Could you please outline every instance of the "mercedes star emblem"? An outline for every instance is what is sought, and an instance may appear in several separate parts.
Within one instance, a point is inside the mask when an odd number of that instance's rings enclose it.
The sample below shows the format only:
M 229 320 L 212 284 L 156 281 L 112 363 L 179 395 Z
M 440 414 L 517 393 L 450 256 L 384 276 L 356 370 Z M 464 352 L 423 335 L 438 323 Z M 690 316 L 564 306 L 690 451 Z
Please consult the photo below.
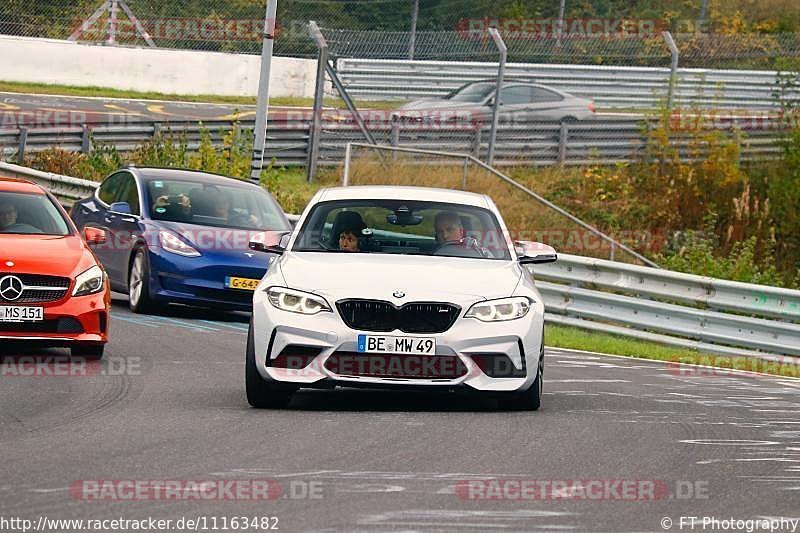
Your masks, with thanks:
M 15 301 L 21 296 L 24 290 L 24 286 L 21 280 L 15 276 L 9 275 L 0 279 L 0 297 L 8 301 Z

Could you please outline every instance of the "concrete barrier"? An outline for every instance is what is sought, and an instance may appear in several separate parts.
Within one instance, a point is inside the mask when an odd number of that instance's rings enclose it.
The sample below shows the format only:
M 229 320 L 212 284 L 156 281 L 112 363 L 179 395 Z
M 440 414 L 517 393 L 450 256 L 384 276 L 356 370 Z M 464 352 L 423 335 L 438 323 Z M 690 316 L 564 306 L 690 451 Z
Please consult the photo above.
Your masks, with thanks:
M 116 89 L 194 95 L 203 94 L 253 96 L 257 95 L 260 57 L 255 55 L 209 52 L 93 45 L 57 40 L 0 36 L 0 80 L 9 81 L 107 87 Z M 272 64 L 271 83 L 271 96 L 313 97 L 316 72 L 316 60 L 282 57 L 275 57 Z

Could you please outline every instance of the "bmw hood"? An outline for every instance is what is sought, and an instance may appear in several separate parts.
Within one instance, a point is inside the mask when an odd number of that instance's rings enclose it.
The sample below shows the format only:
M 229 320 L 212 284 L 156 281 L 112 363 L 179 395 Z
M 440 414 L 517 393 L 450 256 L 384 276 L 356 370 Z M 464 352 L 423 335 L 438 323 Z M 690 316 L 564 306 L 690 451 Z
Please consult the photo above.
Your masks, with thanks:
M 522 275 L 522 270 L 516 262 L 510 261 L 403 255 L 300 252 L 296 253 L 288 252 L 283 255 L 278 263 L 287 287 L 317 293 L 334 301 L 344 298 L 356 298 L 394 300 L 393 293 L 400 292 L 404 293 L 403 301 L 446 301 L 462 304 L 479 300 L 507 297 L 512 295 Z

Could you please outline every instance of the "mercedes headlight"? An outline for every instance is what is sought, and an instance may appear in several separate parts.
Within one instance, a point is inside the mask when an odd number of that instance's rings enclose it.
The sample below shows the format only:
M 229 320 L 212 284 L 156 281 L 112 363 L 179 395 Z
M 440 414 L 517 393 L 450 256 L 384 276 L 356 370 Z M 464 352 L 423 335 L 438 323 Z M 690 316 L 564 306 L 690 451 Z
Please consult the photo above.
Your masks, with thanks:
M 99 292 L 104 289 L 104 272 L 99 266 L 95 265 L 77 276 L 74 290 L 73 291 L 72 296 L 80 296 L 92 294 Z
M 160 244 L 164 250 L 175 254 L 187 257 L 197 257 L 201 255 L 196 249 L 186 243 L 176 235 L 168 231 L 161 230 L 159 233 Z
M 309 315 L 313 315 L 323 311 L 332 312 L 331 308 L 325 299 L 317 295 L 283 287 L 271 287 L 266 290 L 269 300 L 274 307 L 286 311 Z
M 465 318 L 474 318 L 486 322 L 492 322 L 513 320 L 524 317 L 530 310 L 532 302 L 528 297 L 512 297 L 508 298 L 487 301 L 474 304 L 465 315 Z

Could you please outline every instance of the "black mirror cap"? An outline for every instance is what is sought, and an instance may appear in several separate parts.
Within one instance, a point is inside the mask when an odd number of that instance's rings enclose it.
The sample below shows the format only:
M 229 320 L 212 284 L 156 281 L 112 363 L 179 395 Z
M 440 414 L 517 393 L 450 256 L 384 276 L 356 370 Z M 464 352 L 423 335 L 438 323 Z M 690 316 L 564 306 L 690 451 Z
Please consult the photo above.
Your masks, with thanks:
M 529 264 L 541 264 L 552 263 L 557 261 L 557 254 L 549 254 L 547 255 L 527 256 L 523 256 L 518 259 L 519 263 L 524 265 Z

